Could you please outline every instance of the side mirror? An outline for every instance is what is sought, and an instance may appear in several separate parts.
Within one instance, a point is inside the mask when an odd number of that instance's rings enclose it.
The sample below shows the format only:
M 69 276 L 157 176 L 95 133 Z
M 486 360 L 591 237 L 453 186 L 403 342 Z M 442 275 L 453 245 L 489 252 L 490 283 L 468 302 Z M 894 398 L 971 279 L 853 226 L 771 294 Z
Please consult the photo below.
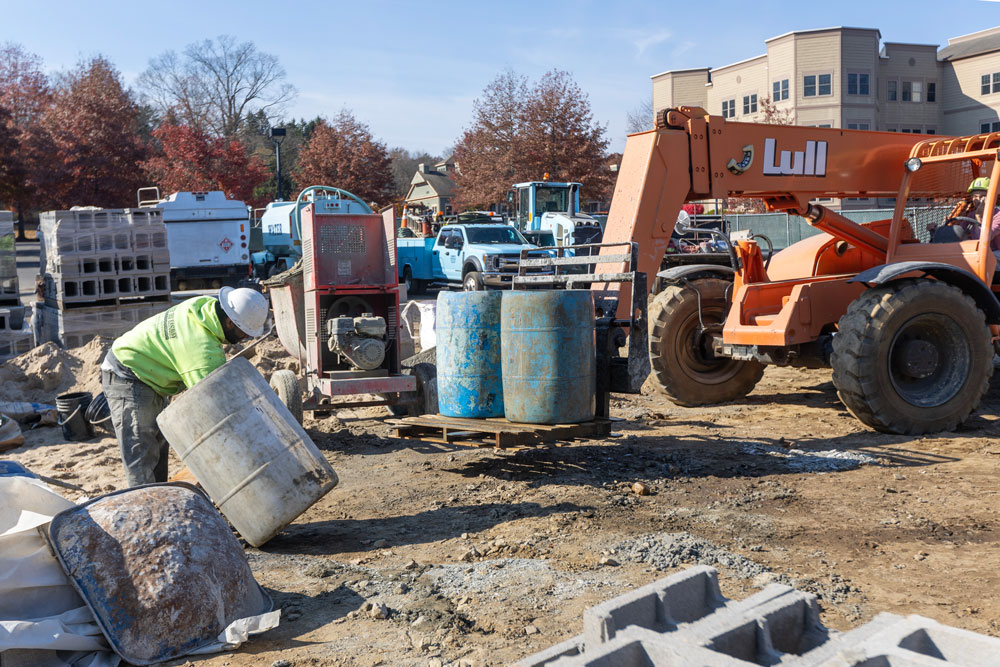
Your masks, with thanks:
M 681 210 L 678 215 L 675 225 L 675 231 L 680 234 L 684 235 L 692 232 L 693 228 L 690 223 L 690 216 L 685 210 Z

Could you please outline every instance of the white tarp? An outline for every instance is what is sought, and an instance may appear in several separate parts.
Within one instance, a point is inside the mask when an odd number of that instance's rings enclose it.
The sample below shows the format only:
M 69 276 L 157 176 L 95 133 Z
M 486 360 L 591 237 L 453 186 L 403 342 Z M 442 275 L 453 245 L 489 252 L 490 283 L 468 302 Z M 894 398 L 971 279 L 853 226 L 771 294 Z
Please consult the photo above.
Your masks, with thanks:
M 121 659 L 110 650 L 92 613 L 74 589 L 37 529 L 49 522 L 54 515 L 74 505 L 37 479 L 20 476 L 0 476 L 0 667 L 36 666 L 41 667 L 60 667 L 67 665 L 82 667 L 116 667 Z
M 20 476 L 0 476 L 0 667 L 117 667 L 121 658 L 111 651 L 92 613 L 79 596 L 38 530 L 60 512 L 75 505 L 37 479 Z M 280 609 L 268 613 L 235 621 L 220 634 L 216 643 L 199 649 L 196 653 L 212 653 L 236 648 L 251 635 L 277 627 L 280 617 Z

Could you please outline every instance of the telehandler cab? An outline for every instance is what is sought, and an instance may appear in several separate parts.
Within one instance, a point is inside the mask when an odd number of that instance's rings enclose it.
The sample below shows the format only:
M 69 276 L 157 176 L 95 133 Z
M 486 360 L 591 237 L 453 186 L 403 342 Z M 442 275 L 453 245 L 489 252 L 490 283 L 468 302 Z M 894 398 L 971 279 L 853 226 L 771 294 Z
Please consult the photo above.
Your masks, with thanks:
M 654 383 L 675 403 L 690 406 L 737 400 L 752 390 L 768 364 L 833 368 L 833 380 L 840 398 L 854 416 L 873 429 L 893 433 L 916 434 L 953 429 L 977 408 L 989 384 L 1000 326 L 990 229 L 1000 176 L 1000 132 L 958 138 L 808 127 L 734 123 L 697 108 L 682 107 L 658 113 L 656 129 L 628 137 L 600 253 L 608 259 L 590 275 L 598 309 L 617 314 L 611 324 L 636 336 L 646 302 L 629 296 L 627 283 L 597 280 L 627 270 L 613 246 L 627 244 L 637 249 L 636 265 L 628 270 L 662 278 L 668 286 L 649 303 L 649 353 Z M 766 267 L 755 240 L 736 241 L 732 266 L 690 265 L 656 273 L 684 202 L 729 197 L 760 198 L 770 210 L 800 214 L 822 232 L 775 254 Z M 895 197 L 893 218 L 860 225 L 816 202 L 826 198 Z M 968 184 L 978 177 L 990 177 L 982 224 L 973 218 L 966 199 Z M 957 218 L 976 234 L 964 240 L 933 242 L 929 230 L 954 224 Z

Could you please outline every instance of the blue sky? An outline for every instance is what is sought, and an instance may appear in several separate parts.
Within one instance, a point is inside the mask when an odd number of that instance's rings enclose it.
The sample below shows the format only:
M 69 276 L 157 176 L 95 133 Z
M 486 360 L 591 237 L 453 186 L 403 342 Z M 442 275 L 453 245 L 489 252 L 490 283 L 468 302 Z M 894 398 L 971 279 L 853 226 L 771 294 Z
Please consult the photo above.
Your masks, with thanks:
M 370 126 L 374 135 L 388 145 L 439 153 L 454 143 L 471 118 L 471 105 L 491 79 L 508 67 L 533 79 L 553 68 L 568 70 L 588 96 L 596 121 L 606 125 L 613 150 L 623 149 L 626 112 L 651 96 L 650 76 L 666 70 L 706 66 L 717 67 L 764 53 L 764 39 L 790 31 L 839 25 L 878 28 L 884 41 L 945 44 L 948 38 L 1000 25 L 1000 1 L 956 0 L 949 2 L 785 2 L 630 2 L 549 0 L 532 2 L 374 2 L 262 1 L 225 2 L 177 0 L 140 8 L 141 3 L 120 1 L 0 0 L 0 41 L 16 41 L 43 58 L 48 71 L 68 69 L 81 59 L 98 54 L 111 58 L 131 85 L 152 57 L 167 50 L 181 50 L 189 43 L 227 33 L 255 43 L 260 50 L 277 55 L 299 93 L 289 112 L 293 117 L 331 116 L 344 107 Z

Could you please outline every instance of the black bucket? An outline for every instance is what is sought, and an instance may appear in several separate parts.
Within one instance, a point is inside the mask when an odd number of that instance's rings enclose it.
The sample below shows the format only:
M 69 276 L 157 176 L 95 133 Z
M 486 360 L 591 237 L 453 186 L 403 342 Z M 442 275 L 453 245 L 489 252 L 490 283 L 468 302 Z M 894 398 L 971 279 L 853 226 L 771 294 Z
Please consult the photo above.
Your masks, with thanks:
M 102 430 L 106 433 L 113 434 L 113 429 L 110 411 L 105 394 L 102 392 L 95 397 L 86 408 L 85 415 L 86 420 L 92 427 Z
M 56 404 L 59 417 L 59 423 L 62 428 L 64 436 L 69 441 L 81 441 L 88 440 L 94 437 L 93 428 L 84 415 L 92 400 L 92 395 L 88 392 L 71 392 L 57 397 Z

